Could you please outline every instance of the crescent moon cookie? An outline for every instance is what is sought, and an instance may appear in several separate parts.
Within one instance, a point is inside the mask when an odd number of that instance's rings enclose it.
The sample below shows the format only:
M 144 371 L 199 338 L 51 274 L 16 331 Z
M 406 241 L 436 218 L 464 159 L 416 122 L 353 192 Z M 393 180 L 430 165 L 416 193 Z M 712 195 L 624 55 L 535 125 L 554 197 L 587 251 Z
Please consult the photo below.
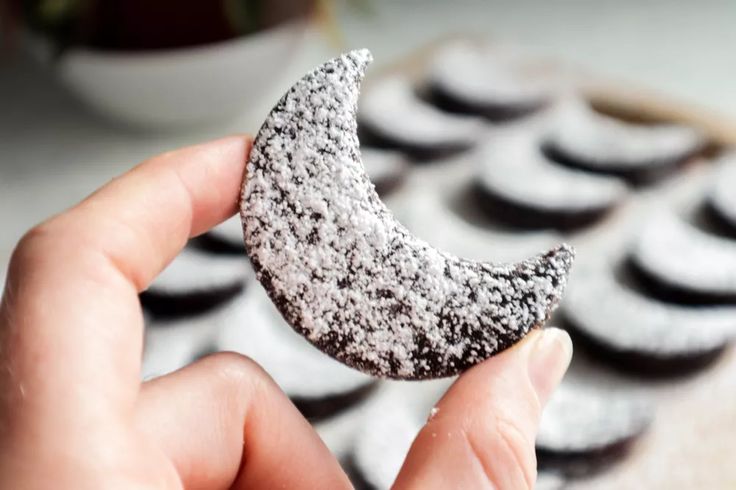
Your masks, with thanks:
M 360 137 L 366 143 L 381 147 L 401 150 L 419 159 L 431 158 L 450 155 L 470 149 L 479 140 L 483 130 L 482 122 L 472 118 L 445 113 L 419 99 L 415 94 L 408 80 L 396 77 L 383 79 L 371 87 L 360 100 L 360 109 L 358 113 Z
M 253 274 L 249 266 L 239 258 L 211 255 L 191 247 L 186 247 L 164 270 L 140 296 L 141 305 L 153 318 L 170 318 L 194 315 L 204 312 L 228 301 L 236 296 L 244 289 L 249 278 Z
M 552 83 L 536 76 L 523 76 L 514 62 L 507 54 L 496 52 L 466 43 L 458 42 L 444 48 L 435 57 L 428 75 L 428 84 L 429 96 L 433 103 L 444 110 L 462 114 L 478 114 L 493 122 L 503 122 L 518 119 L 536 112 L 545 106 L 552 98 L 554 90 Z
M 602 266 L 578 269 L 567 294 L 561 312 L 567 326 L 579 341 L 596 354 L 596 358 L 606 360 L 616 367 L 643 374 L 674 374 L 693 370 L 708 363 L 719 355 L 725 346 L 736 338 L 736 307 L 691 307 L 661 302 L 643 295 L 623 284 L 614 277 L 614 271 Z
M 370 181 L 374 184 L 377 194 L 382 197 L 390 195 L 401 186 L 406 179 L 409 172 L 409 163 L 400 152 L 385 149 L 361 147 L 362 161 Z
M 561 298 L 573 258 L 573 250 L 566 244 L 516 264 L 497 265 L 464 260 L 435 249 L 410 234 L 380 201 L 362 166 L 355 117 L 360 84 L 371 57 L 367 50 L 349 52 L 324 64 L 295 84 L 274 108 L 254 140 L 242 193 L 241 208 L 247 251 L 259 279 L 287 322 L 319 349 L 350 366 L 375 376 L 403 379 L 424 379 L 452 376 L 509 347 L 545 322 Z
M 475 188 L 478 205 L 491 216 L 513 226 L 532 228 L 554 228 L 564 230 L 579 228 L 592 224 L 600 219 L 626 196 L 627 187 L 616 178 L 597 175 L 556 165 L 545 157 L 539 148 L 535 136 L 525 131 L 516 131 L 504 134 L 500 134 L 486 144 L 478 154 L 478 169 Z
M 373 378 L 349 368 L 326 355 L 314 349 L 285 323 L 262 289 L 258 287 L 247 293 L 248 297 L 233 305 L 226 322 L 222 322 L 215 344 L 216 350 L 232 350 L 250 357 L 266 370 L 307 419 L 313 422 L 329 418 L 364 400 L 376 387 L 377 381 Z
M 648 222 L 635 242 L 631 253 L 630 262 L 642 283 L 655 295 L 669 301 L 690 304 L 736 304 L 736 241 L 704 232 L 668 211 L 656 214 Z
M 567 382 L 556 389 L 543 410 L 536 441 L 539 468 L 556 470 L 569 475 L 588 474 L 614 462 L 624 456 L 632 444 L 649 426 L 654 417 L 654 407 L 649 401 L 639 395 L 593 388 Z
M 592 172 L 619 176 L 635 184 L 647 184 L 667 176 L 704 148 L 706 141 L 703 134 L 694 128 L 673 124 L 641 125 L 629 123 L 599 113 L 592 109 L 586 101 L 577 99 L 568 99 L 558 107 L 554 113 L 543 150 L 553 160 L 563 165 Z

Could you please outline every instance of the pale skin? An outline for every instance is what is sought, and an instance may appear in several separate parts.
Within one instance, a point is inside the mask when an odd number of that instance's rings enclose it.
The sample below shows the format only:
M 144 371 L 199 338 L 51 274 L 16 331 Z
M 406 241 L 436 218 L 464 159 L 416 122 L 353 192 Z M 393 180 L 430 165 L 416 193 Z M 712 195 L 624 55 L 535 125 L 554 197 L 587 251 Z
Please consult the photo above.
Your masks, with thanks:
M 156 156 L 108 183 L 81 203 L 33 228 L 19 243 L 12 257 L 0 313 L 0 488 L 155 489 L 352 488 L 344 471 L 305 419 L 259 365 L 232 352 L 212 355 L 169 375 L 141 383 L 140 376 L 144 326 L 138 296 L 189 240 L 234 214 L 251 141 L 247 136 L 234 136 Z M 505 490 L 533 488 L 536 472 L 534 441 L 541 409 L 567 368 L 572 352 L 569 336 L 557 329 L 532 332 L 523 342 L 464 373 L 437 404 L 438 411 L 417 436 L 394 488 L 492 488 Z

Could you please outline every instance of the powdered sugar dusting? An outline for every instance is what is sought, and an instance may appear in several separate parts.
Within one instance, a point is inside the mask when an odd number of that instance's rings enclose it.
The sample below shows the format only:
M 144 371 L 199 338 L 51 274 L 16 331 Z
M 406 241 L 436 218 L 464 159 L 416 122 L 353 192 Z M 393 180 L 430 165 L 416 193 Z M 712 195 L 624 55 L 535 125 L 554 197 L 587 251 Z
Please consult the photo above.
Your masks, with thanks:
M 648 274 L 668 284 L 677 286 L 685 290 L 721 295 L 736 295 L 736 242 L 701 231 L 668 211 L 662 211 L 653 215 L 644 228 L 632 251 L 632 257 L 638 266 Z
M 571 283 L 562 308 L 564 314 L 575 327 L 602 344 L 620 351 L 640 353 L 662 358 L 695 355 L 717 349 L 736 337 L 736 307 L 689 307 L 663 303 L 639 294 L 617 282 L 611 271 L 599 266 L 578 269 Z
M 551 81 L 522 75 L 519 71 L 519 60 L 510 53 L 495 52 L 466 42 L 456 42 L 445 47 L 436 54 L 428 74 L 429 82 L 454 96 L 472 105 L 483 106 L 489 104 L 525 107 L 537 107 L 543 105 L 551 96 L 555 87 Z
M 479 154 L 478 176 L 480 184 L 485 189 L 513 202 L 520 202 L 537 208 L 570 211 L 609 208 L 619 201 L 626 195 L 626 187 L 616 178 L 597 175 L 556 165 L 544 156 L 538 146 L 536 135 L 528 130 L 514 130 L 498 134 L 484 146 Z
M 483 128 L 481 122 L 475 119 L 443 112 L 417 98 L 408 80 L 398 77 L 388 77 L 370 88 L 360 102 L 360 121 L 376 132 L 406 144 L 428 146 L 472 146 L 478 139 Z
M 355 118 L 360 83 L 371 56 L 367 50 L 354 51 L 331 60 L 303 78 L 278 103 L 258 133 L 250 157 L 241 205 L 246 247 L 259 279 L 286 320 L 320 349 L 347 364 L 376 376 L 409 379 L 451 376 L 509 346 L 546 320 L 563 292 L 574 252 L 565 245 L 518 264 L 498 265 L 470 262 L 439 251 L 413 236 L 397 222 L 377 196 L 361 165 Z
M 536 441 L 537 447 L 545 450 L 567 454 L 594 452 L 635 437 L 647 427 L 653 418 L 653 407 L 647 400 L 638 395 L 612 392 L 571 384 L 563 383 L 552 395 L 543 412 Z
M 549 136 L 549 143 L 566 155 L 582 162 L 594 169 L 605 171 L 611 167 L 624 168 L 654 167 L 669 166 L 678 162 L 696 152 L 706 143 L 702 132 L 693 128 L 674 124 L 645 126 L 632 124 L 597 113 L 583 100 L 571 98 L 558 106 Z

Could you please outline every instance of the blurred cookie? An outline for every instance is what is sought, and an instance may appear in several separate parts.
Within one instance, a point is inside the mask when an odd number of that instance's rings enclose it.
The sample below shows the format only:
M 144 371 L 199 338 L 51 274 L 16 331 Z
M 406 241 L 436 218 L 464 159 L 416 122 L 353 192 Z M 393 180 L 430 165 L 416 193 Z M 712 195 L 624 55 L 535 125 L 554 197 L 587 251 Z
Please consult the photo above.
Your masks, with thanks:
M 413 382 L 388 382 L 383 389 L 368 405 L 364 411 L 359 429 L 356 433 L 354 448 L 348 464 L 348 472 L 356 488 L 360 490 L 387 490 L 391 487 L 416 436 L 423 426 L 430 413 L 430 409 L 449 385 L 451 381 L 444 380 L 417 383 Z
M 646 430 L 654 416 L 653 406 L 638 395 L 579 385 L 571 382 L 563 382 L 552 395 L 543 411 L 536 441 L 537 456 L 539 468 L 558 471 L 571 476 L 578 476 L 594 472 L 614 463 L 625 455 L 632 443 Z
M 643 125 L 630 123 L 598 113 L 581 99 L 568 99 L 557 107 L 551 120 L 543 149 L 546 155 L 556 162 L 570 167 L 598 173 L 620 176 L 635 184 L 651 183 L 670 174 L 705 147 L 706 139 L 700 131 L 686 126 L 670 124 Z
M 305 417 L 313 421 L 320 420 L 333 416 L 363 400 L 377 386 L 374 379 L 336 361 L 312 346 L 286 323 L 260 287 L 254 287 L 251 292 L 232 307 L 227 321 L 218 332 L 215 342 L 216 350 L 231 350 L 248 356 L 261 365 L 292 400 Z
M 199 249 L 215 254 L 234 255 L 242 257 L 245 253 L 242 224 L 240 216 L 236 215 L 211 229 L 207 232 L 192 240 L 192 244 Z
M 497 136 L 484 145 L 478 156 L 478 166 L 475 189 L 479 206 L 495 219 L 513 226 L 532 228 L 552 228 L 568 230 L 590 225 L 600 219 L 626 196 L 627 189 L 618 179 L 566 168 L 549 161 L 541 152 L 533 133 L 525 131 L 516 131 L 508 134 Z
M 211 350 L 211 346 L 223 322 L 222 316 L 226 313 L 228 307 L 220 306 L 203 314 L 190 317 L 161 319 L 155 320 L 149 317 L 146 322 L 144 337 L 144 344 L 141 376 L 144 380 L 168 374 L 187 365 Z
M 690 371 L 710 362 L 736 337 L 736 307 L 690 307 L 661 302 L 643 295 L 616 280 L 612 271 L 602 267 L 585 268 L 581 266 L 571 280 L 567 295 L 561 309 L 563 318 L 578 344 L 585 346 L 598 358 L 616 367 L 642 374 L 673 374 Z
M 374 185 L 379 196 L 385 197 L 400 187 L 405 180 L 409 172 L 409 165 L 407 161 L 400 152 L 363 146 L 361 149 L 361 158 L 366 172 L 369 178 Z
M 689 304 L 736 304 L 736 241 L 713 235 L 704 232 L 668 211 L 661 211 L 648 220 L 632 247 L 630 261 L 639 278 L 651 293 L 668 301 Z
M 418 159 L 425 159 L 449 155 L 467 150 L 476 144 L 483 129 L 482 124 L 475 119 L 444 113 L 417 98 L 409 81 L 402 78 L 394 77 L 380 80 L 366 89 L 360 100 L 358 115 L 359 136 L 362 145 L 390 148 L 400 150 Z
M 550 101 L 554 91 L 551 83 L 536 73 L 523 73 L 519 61 L 510 54 L 465 42 L 456 42 L 440 50 L 433 59 L 427 76 L 428 98 L 437 106 L 446 111 L 455 113 L 480 115 L 493 122 L 503 122 L 518 119 L 538 111 Z
M 240 258 L 210 255 L 192 247 L 186 247 L 164 270 L 140 296 L 142 307 L 154 318 L 176 318 L 200 313 L 224 303 L 238 295 L 244 288 L 252 272 L 248 263 Z

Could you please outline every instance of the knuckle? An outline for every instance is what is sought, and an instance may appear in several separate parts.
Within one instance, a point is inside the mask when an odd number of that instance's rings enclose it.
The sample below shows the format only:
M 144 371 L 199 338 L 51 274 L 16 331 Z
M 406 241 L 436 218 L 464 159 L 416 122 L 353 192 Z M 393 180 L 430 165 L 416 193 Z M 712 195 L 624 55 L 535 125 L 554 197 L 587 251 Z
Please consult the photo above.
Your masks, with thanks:
M 227 393 L 236 393 L 239 395 L 246 393 L 251 393 L 264 387 L 270 379 L 268 375 L 261 366 L 247 356 L 233 352 L 220 352 L 211 355 L 203 360 L 213 372 L 213 379 L 217 380 L 218 388 Z
M 56 232 L 53 221 L 48 221 L 35 226 L 25 233 L 16 246 L 11 259 L 11 269 L 24 266 L 35 259 L 43 250 Z

